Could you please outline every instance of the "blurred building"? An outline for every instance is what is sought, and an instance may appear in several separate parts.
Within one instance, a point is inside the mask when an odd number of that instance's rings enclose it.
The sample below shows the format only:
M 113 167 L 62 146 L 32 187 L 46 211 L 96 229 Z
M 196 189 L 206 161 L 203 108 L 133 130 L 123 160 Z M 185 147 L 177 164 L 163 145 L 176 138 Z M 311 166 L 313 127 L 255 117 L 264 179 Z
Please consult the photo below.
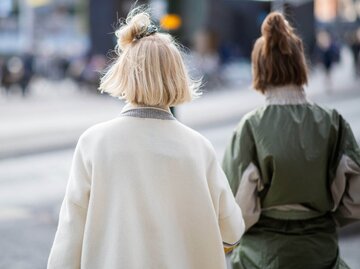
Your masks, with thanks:
M 346 41 L 347 37 L 346 36 L 357 30 L 360 26 L 360 0 L 315 0 L 315 13 L 317 20 L 317 28 L 329 31 L 334 35 L 341 39 Z
M 185 0 L 168 2 L 175 8 L 171 11 L 177 13 L 183 18 L 183 22 L 182 28 L 176 31 L 183 43 L 190 44 L 197 32 L 201 32 L 206 31 L 213 35 L 217 36 L 217 42 L 219 46 L 219 50 L 225 59 L 233 57 L 240 57 L 249 58 L 254 41 L 260 34 L 260 27 L 263 20 L 268 13 L 272 10 L 281 10 L 296 29 L 297 33 L 302 37 L 307 55 L 310 58 L 315 47 L 316 33 L 317 29 L 322 26 L 335 28 L 335 30 L 341 34 L 345 27 L 358 27 L 360 15 L 360 0 L 267 0 L 245 0 L 241 1 L 223 0 L 199 0 L 197 1 Z
M 87 9 L 87 0 L 0 0 L 0 54 L 21 54 L 25 53 L 58 55 L 67 56 L 78 54 L 84 51 L 89 47 L 88 36 Z
M 217 36 L 220 53 L 227 59 L 232 57 L 249 59 L 253 44 L 260 34 L 260 28 L 263 20 L 270 11 L 275 9 L 282 10 L 304 40 L 305 46 L 308 50 L 310 54 L 314 46 L 315 34 L 314 29 L 315 25 L 314 16 L 314 0 L 308 0 L 267 1 L 247 0 L 242 1 L 220 0 L 204 0 L 196 1 L 196 4 L 189 0 L 179 1 L 178 11 L 184 19 L 184 28 L 181 32 L 182 38 L 186 43 L 190 41 L 198 30 L 206 30 Z
M 134 3 L 134 0 L 89 0 L 89 32 L 91 44 L 90 53 L 93 54 L 105 54 L 114 47 L 115 42 L 113 33 L 120 24 L 120 18 L 124 18 L 127 14 L 131 8 Z M 149 1 L 140 1 L 142 0 L 136 2 L 139 5 L 147 3 Z
M 315 0 L 315 12 L 317 19 L 321 22 L 329 23 L 332 22 L 337 21 L 353 23 L 359 23 L 360 15 L 360 0 Z
M 177 14 L 181 20 L 181 25 L 172 31 L 185 45 L 191 46 L 195 36 L 198 32 L 208 32 L 213 38 L 214 42 L 225 59 L 233 57 L 249 57 L 254 40 L 259 36 L 261 23 L 267 14 L 274 9 L 279 9 L 283 11 L 302 37 L 309 55 L 313 49 L 315 37 L 315 28 L 323 25 L 334 24 L 358 25 L 360 14 L 360 0 L 276 0 L 272 1 L 248 0 L 237 1 L 229 0 L 140 0 L 137 4 L 150 4 L 155 18 L 160 21 L 165 14 Z M 135 1 L 132 0 L 0 0 L 0 54 L 11 54 L 32 51 L 36 53 L 71 55 L 87 52 L 91 54 L 106 54 L 115 44 L 113 33 L 119 25 L 119 18 L 125 17 Z

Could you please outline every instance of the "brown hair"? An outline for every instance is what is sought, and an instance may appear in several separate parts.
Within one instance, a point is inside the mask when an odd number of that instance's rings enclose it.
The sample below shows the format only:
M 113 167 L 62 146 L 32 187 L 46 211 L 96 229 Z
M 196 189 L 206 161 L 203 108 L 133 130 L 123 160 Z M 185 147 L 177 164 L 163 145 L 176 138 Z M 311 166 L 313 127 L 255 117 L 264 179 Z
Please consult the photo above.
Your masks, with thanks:
M 252 54 L 253 87 L 263 93 L 270 87 L 275 86 L 280 86 L 290 84 L 301 86 L 307 83 L 307 67 L 305 59 L 302 41 L 294 32 L 293 28 L 289 24 L 281 13 L 277 12 L 271 12 L 265 19 L 262 25 L 261 31 L 262 35 L 255 43 Z

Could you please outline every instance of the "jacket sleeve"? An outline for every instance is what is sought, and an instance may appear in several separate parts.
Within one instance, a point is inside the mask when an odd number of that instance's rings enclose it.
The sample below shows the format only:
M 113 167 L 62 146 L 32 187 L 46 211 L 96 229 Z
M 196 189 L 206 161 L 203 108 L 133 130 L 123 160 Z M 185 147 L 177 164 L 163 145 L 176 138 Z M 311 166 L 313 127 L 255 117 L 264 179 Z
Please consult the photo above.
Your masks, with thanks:
M 255 145 L 253 136 L 250 129 L 249 123 L 244 119 L 243 119 L 234 133 L 230 143 L 226 149 L 223 161 L 223 169 L 229 181 L 232 190 L 241 209 L 247 230 L 258 221 L 261 211 L 259 192 L 263 190 L 263 184 L 260 177 L 260 173 L 257 165 Z
M 79 269 L 81 266 L 81 257 L 84 229 L 86 220 L 90 191 L 90 170 L 82 152 L 82 141 L 80 139 L 75 150 L 72 165 L 65 196 L 60 211 L 58 227 L 48 261 L 47 269 Z
M 235 195 L 238 190 L 240 183 L 241 177 L 245 170 L 248 166 L 253 160 L 255 153 L 255 147 L 252 134 L 250 128 L 248 121 L 244 118 L 243 118 L 234 132 L 230 142 L 226 149 L 223 160 L 222 165 L 224 171 L 228 179 L 232 191 Z
M 338 138 L 342 140 L 340 144 L 340 160 L 337 167 L 334 179 L 331 186 L 332 197 L 334 202 L 333 213 L 335 220 L 340 227 L 360 220 L 360 150 L 352 131 L 348 123 L 340 117 L 339 132 L 340 134 Z
M 218 222 L 222 238 L 223 243 L 225 247 L 230 247 L 236 245 L 244 232 L 245 228 L 244 222 L 241 211 L 235 200 L 230 188 L 226 177 L 215 157 L 215 153 L 214 152 L 210 166 L 208 169 L 207 176 L 209 188 L 214 208 L 218 218 Z

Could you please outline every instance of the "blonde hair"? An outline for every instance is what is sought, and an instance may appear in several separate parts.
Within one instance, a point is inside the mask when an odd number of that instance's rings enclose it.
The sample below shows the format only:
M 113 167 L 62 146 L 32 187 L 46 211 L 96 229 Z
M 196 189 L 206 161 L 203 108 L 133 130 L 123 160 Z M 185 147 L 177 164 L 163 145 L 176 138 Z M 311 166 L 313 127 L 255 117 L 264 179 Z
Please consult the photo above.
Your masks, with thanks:
M 128 15 L 125 22 L 115 33 L 117 40 L 117 45 L 115 51 L 118 57 L 108 69 L 101 79 L 99 90 L 106 92 L 115 97 L 118 97 L 136 105 L 140 105 L 166 107 L 173 106 L 189 101 L 198 96 L 199 82 L 191 79 L 184 64 L 179 47 L 172 37 L 168 34 L 158 32 L 147 35 L 148 28 L 152 23 L 149 14 L 141 8 L 135 8 Z
M 256 42 L 253 49 L 252 54 L 253 87 L 257 90 L 264 92 L 273 86 L 281 86 L 289 84 L 293 84 L 298 86 L 302 86 L 307 83 L 308 79 L 307 74 L 307 68 L 302 41 L 294 32 L 293 28 L 289 24 L 281 13 L 277 12 L 272 12 L 265 18 L 261 29 L 262 35 Z

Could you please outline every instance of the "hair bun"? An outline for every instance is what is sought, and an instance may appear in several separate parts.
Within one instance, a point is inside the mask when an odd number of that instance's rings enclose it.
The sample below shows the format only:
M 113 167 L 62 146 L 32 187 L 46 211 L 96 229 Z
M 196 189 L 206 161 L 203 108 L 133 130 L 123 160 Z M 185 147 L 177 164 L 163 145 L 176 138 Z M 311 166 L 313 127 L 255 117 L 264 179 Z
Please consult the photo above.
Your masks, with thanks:
M 151 23 L 150 16 L 148 13 L 137 8 L 136 8 L 130 12 L 126 19 L 125 24 L 121 26 L 118 30 L 116 30 L 115 34 L 117 38 L 117 45 L 120 50 L 124 50 L 128 46 L 139 36 L 143 35 L 147 31 L 148 27 Z
M 272 12 L 267 16 L 262 25 L 261 31 L 263 36 L 265 40 L 265 49 L 270 50 L 276 48 L 278 48 L 282 54 L 291 54 L 290 41 L 293 35 L 293 30 L 282 14 L 278 12 Z

